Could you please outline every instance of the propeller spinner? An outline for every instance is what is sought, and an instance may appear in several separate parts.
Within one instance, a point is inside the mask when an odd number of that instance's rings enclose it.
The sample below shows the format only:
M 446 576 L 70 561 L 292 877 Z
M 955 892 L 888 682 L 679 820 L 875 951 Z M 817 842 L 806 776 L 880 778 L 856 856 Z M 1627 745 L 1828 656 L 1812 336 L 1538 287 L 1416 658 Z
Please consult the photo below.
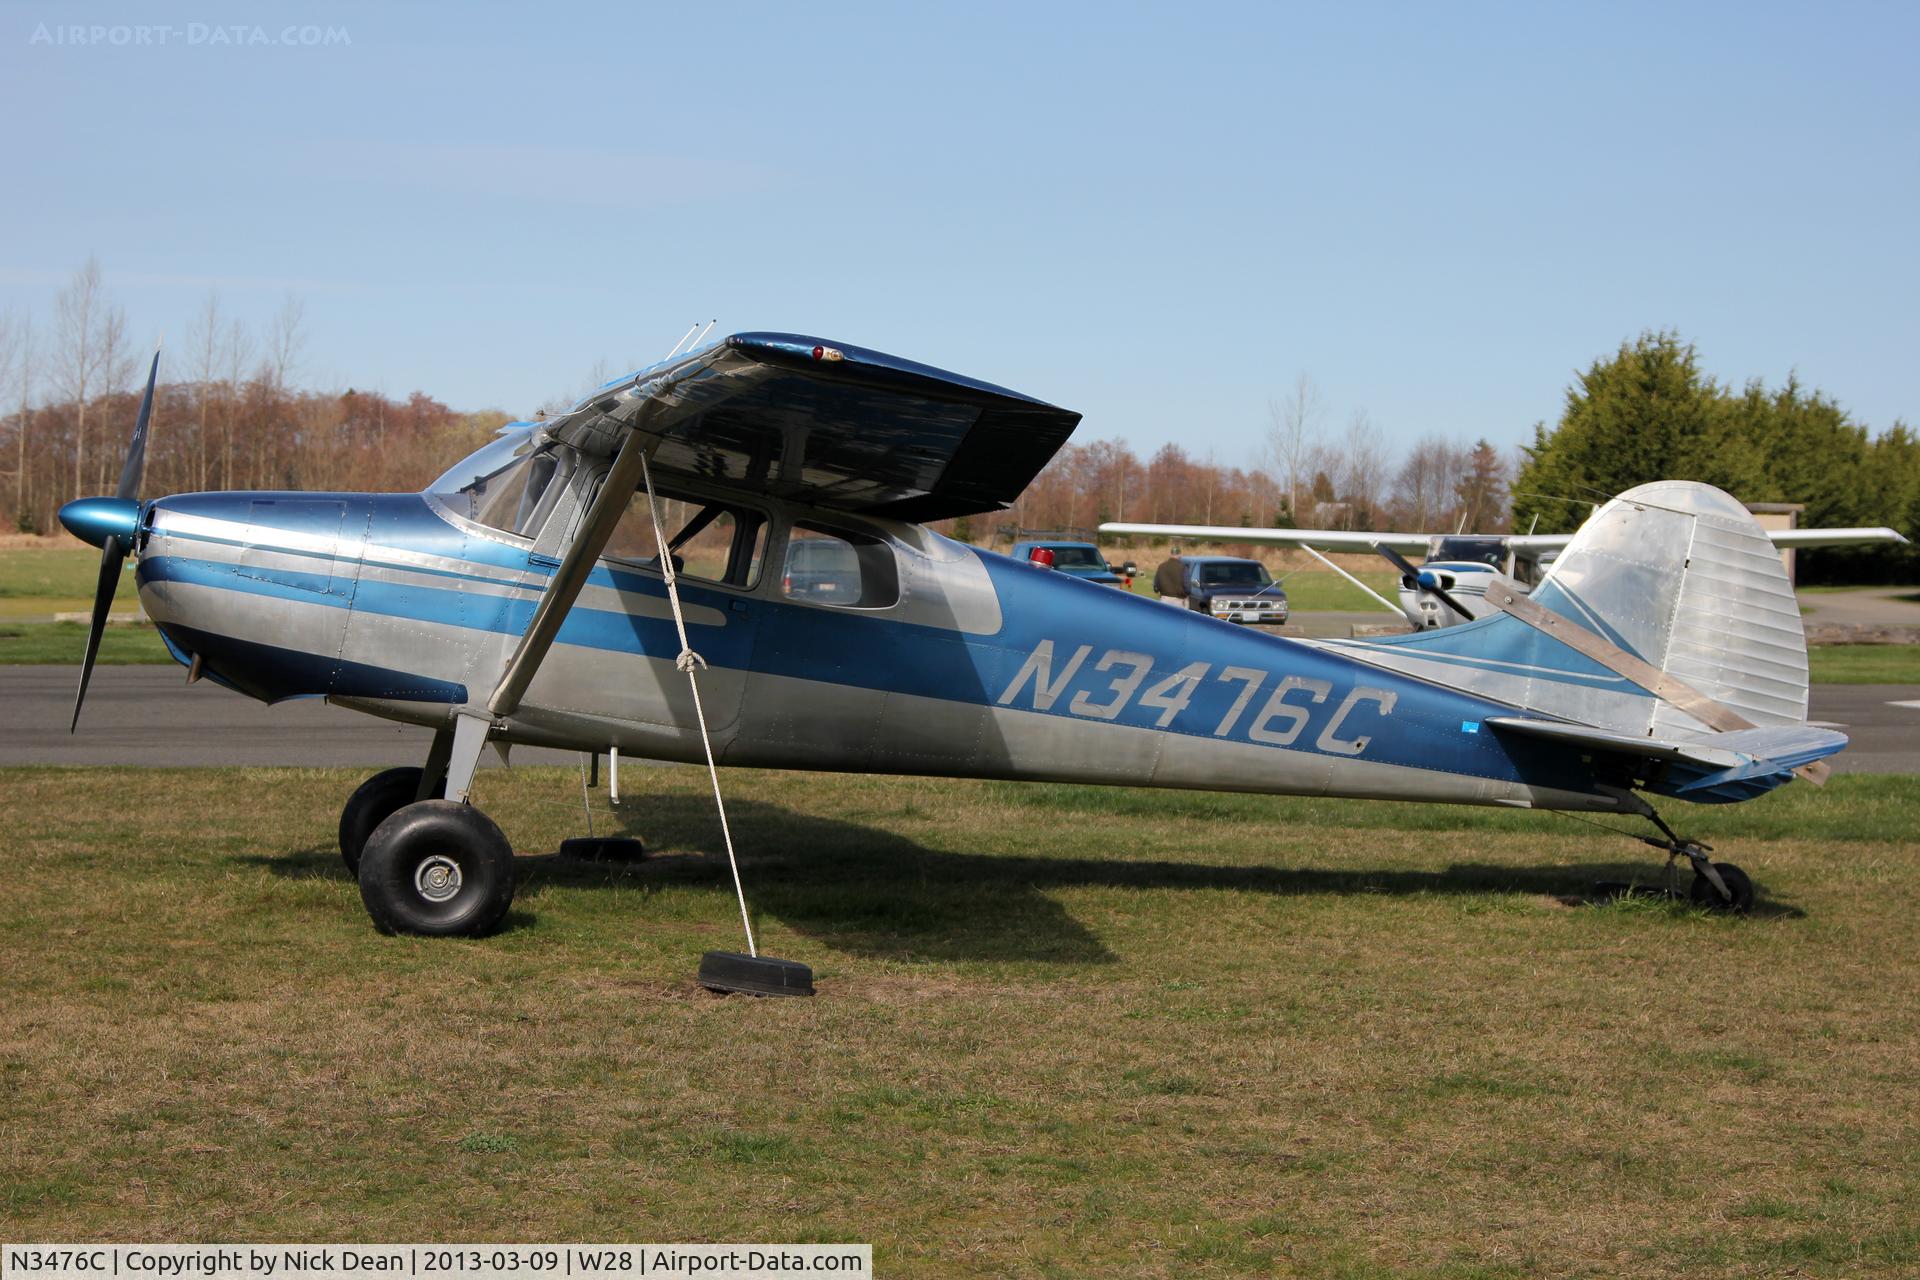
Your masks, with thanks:
M 103 549 L 90 621 L 89 635 L 69 730 L 75 731 L 124 561 L 134 542 L 141 508 L 138 495 L 144 468 L 144 458 L 155 391 L 159 351 L 156 347 L 129 448 L 114 497 L 83 498 L 65 504 L 58 513 L 62 525 L 75 536 Z

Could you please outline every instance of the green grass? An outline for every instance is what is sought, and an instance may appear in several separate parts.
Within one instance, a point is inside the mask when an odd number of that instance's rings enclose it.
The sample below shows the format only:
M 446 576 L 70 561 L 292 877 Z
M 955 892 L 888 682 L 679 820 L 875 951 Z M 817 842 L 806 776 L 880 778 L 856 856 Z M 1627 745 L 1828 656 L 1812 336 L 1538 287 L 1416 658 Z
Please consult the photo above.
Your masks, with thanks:
M 1368 610 L 1380 611 L 1383 619 L 1391 620 L 1378 603 L 1335 573 L 1321 569 L 1291 572 L 1282 581 L 1293 610 L 1300 611 L 1329 610 L 1341 611 Z M 1393 572 L 1363 572 L 1354 575 L 1389 601 L 1396 600 L 1399 578 Z
M 60 612 L 89 610 L 96 585 L 101 552 L 88 546 L 15 548 L 0 551 L 0 622 L 16 618 L 45 616 Z M 132 584 L 130 576 L 121 583 L 122 608 L 132 608 Z
M 1809 647 L 1809 667 L 1813 683 L 1838 684 L 1920 684 L 1920 645 L 1828 645 Z
M 812 964 L 821 995 L 808 1002 L 714 997 L 691 981 L 701 951 L 741 945 L 728 876 L 701 770 L 638 770 L 628 805 L 596 820 L 646 837 L 654 857 L 628 868 L 566 863 L 545 854 L 582 824 L 571 770 L 487 772 L 478 797 L 521 851 L 520 891 L 503 933 L 477 942 L 384 938 L 372 931 L 332 844 L 338 809 L 357 771 L 0 771 L 9 828 L 5 999 L 0 1001 L 0 1211 L 15 1239 L 861 1240 L 888 1275 L 1896 1277 L 1920 1270 L 1919 779 L 1846 776 L 1737 807 L 1675 808 L 1670 816 L 1756 876 L 1761 910 L 1735 921 L 1649 900 L 1577 906 L 1592 880 L 1659 873 L 1646 847 L 1553 815 L 1087 788 L 728 771 L 725 782 L 763 951 Z
M 43 664 L 78 664 L 83 659 L 88 628 L 82 623 L 0 623 L 0 665 Z M 114 665 L 168 663 L 173 661 L 157 631 L 152 626 L 109 626 L 103 633 L 98 663 Z
M 1381 612 L 1382 619 L 1389 618 L 1380 605 L 1337 574 L 1324 569 L 1308 569 L 1286 573 L 1282 583 L 1293 611 L 1343 611 L 1372 610 Z M 1394 597 L 1399 576 L 1391 572 L 1362 572 L 1354 575 L 1391 601 Z M 1133 589 L 1137 594 L 1153 595 L 1151 573 L 1143 573 L 1136 577 Z

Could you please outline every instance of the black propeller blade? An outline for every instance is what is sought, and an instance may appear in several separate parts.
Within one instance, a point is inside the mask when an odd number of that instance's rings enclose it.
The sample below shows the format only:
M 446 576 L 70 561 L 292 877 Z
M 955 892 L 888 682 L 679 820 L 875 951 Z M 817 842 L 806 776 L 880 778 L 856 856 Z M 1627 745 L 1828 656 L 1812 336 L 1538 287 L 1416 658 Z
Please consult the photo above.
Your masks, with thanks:
M 1448 592 L 1435 582 L 1430 583 L 1421 581 L 1420 571 L 1394 549 L 1381 543 L 1375 543 L 1374 549 L 1398 568 L 1409 587 L 1416 587 L 1432 594 L 1459 615 L 1464 620 L 1473 621 L 1474 615 Z
M 77 724 L 126 555 L 132 543 L 137 522 L 137 504 L 156 383 L 159 351 L 156 347 L 129 448 L 118 483 L 114 510 L 99 500 L 81 500 L 91 505 L 69 521 L 67 507 L 60 514 L 70 531 L 103 547 L 87 642 L 69 732 L 77 731 Z M 130 519 L 123 504 L 136 504 Z

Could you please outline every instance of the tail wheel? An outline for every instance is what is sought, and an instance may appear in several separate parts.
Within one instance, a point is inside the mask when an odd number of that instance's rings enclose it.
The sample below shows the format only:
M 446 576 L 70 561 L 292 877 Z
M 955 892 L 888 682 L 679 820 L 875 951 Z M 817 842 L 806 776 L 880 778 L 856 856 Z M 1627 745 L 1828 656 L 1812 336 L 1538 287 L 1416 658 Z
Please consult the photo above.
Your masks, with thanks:
M 349 872 L 356 875 L 364 848 L 374 831 L 392 814 L 416 800 L 424 770 L 418 767 L 397 767 L 374 775 L 361 784 L 347 801 L 340 818 L 338 839 L 342 858 Z
M 514 888 L 513 853 L 500 829 L 476 808 L 447 800 L 426 800 L 401 807 L 374 830 L 361 856 L 358 877 L 364 904 L 377 927 L 388 933 L 434 936 L 479 936 L 495 928 L 511 904 Z
M 1723 898 L 1704 875 L 1696 874 L 1690 888 L 1689 899 L 1694 905 L 1735 914 L 1746 914 L 1751 910 L 1755 895 L 1753 883 L 1748 875 L 1736 865 L 1729 863 L 1713 863 L 1714 870 L 1718 873 L 1732 896 L 1730 901 Z

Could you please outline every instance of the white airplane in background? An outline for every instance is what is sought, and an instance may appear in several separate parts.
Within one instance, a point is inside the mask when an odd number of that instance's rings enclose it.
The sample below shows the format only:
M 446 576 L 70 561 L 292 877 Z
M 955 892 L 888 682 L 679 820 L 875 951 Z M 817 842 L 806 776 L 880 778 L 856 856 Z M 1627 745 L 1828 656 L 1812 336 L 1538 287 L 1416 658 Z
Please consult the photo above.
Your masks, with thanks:
M 1489 587 L 1501 580 L 1517 586 L 1522 594 L 1530 593 L 1544 576 L 1554 557 L 1570 543 L 1574 534 L 1462 535 L 1108 522 L 1098 526 L 1104 534 L 1168 537 L 1180 541 L 1246 543 L 1298 548 L 1315 557 L 1389 611 L 1400 613 L 1418 630 L 1440 628 L 1498 612 L 1485 596 Z M 1780 550 L 1909 541 L 1894 528 L 1807 528 L 1765 531 L 1775 547 Z M 1321 551 L 1379 553 L 1401 571 L 1397 605 L 1324 556 Z M 1424 564 L 1414 567 L 1403 553 L 1424 553 Z

